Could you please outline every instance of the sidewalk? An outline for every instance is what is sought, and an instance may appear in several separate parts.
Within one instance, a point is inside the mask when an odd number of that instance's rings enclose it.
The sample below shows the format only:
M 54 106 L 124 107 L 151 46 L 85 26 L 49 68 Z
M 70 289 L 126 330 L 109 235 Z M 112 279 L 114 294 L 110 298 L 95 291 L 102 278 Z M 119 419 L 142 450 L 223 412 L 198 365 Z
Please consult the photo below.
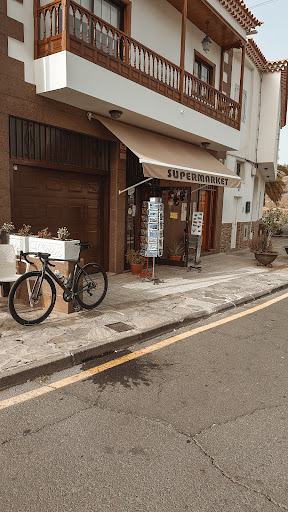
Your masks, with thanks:
M 133 276 L 129 272 L 119 275 L 108 275 L 109 284 L 107 295 L 102 304 L 95 310 L 67 315 L 53 312 L 48 319 L 38 326 L 26 327 L 19 325 L 10 317 L 7 306 L 7 298 L 0 298 L 0 388 L 9 386 L 77 364 L 87 359 L 134 343 L 171 330 L 221 311 L 288 287 L 288 256 L 283 248 L 288 245 L 288 237 L 273 239 L 273 246 L 280 253 L 272 268 L 260 267 L 249 250 L 241 250 L 226 254 L 209 255 L 202 258 L 202 273 L 195 270 L 189 272 L 184 268 L 162 266 L 156 267 L 156 275 L 163 281 L 155 285 Z

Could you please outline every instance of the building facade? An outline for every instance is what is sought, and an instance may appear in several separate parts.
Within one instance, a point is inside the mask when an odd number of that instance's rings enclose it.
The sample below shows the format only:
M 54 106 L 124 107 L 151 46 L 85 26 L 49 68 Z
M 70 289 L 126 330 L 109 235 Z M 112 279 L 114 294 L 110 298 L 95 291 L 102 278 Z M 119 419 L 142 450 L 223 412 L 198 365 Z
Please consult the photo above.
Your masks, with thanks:
M 288 87 L 288 73 L 287 60 L 268 62 L 257 46 L 253 39 L 249 38 L 247 42 L 243 94 L 244 103 L 241 119 L 241 138 L 240 147 L 237 152 L 227 152 L 226 157 L 227 166 L 241 176 L 241 188 L 234 190 L 225 190 L 222 223 L 221 250 L 225 251 L 231 249 L 247 247 L 249 240 L 253 234 L 258 232 L 259 221 L 262 217 L 265 189 L 265 183 L 275 181 L 277 177 L 277 167 L 280 131 L 286 124 Z M 236 98 L 238 93 L 237 81 L 233 81 L 232 75 L 232 89 L 234 85 Z
M 0 114 L 1 148 L 0 175 L 0 223 L 12 220 L 17 229 L 24 223 L 31 225 L 34 233 L 47 226 L 54 234 L 60 226 L 67 226 L 73 238 L 91 241 L 91 250 L 85 258 L 95 259 L 112 272 L 123 272 L 126 249 L 139 247 L 141 235 L 141 203 L 151 196 L 161 196 L 165 210 L 164 247 L 163 263 L 168 259 L 168 247 L 190 229 L 192 210 L 204 212 L 203 251 L 217 252 L 245 245 L 262 214 L 264 182 L 276 178 L 277 145 L 280 124 L 285 125 L 287 102 L 287 62 L 269 64 L 254 43 L 246 38 L 260 23 L 240 0 L 81 0 L 58 0 L 48 3 L 44 0 L 1 0 L 1 91 Z M 150 181 L 133 187 L 145 179 L 148 159 L 159 157 L 160 145 L 162 153 L 160 164 L 166 163 L 176 169 L 173 179 L 165 179 L 156 173 Z M 218 176 L 229 176 L 229 169 L 243 180 L 241 186 L 229 190 Z M 141 164 L 141 142 L 152 135 L 155 143 L 154 154 L 149 144 L 146 164 Z M 124 135 L 126 125 L 134 127 L 137 143 L 131 145 Z M 177 169 L 184 169 L 188 176 L 185 182 L 178 179 L 182 174 Z M 118 115 L 117 126 L 114 130 L 110 118 Z M 194 180 L 192 170 L 205 173 Z M 170 154 L 177 145 L 177 155 Z M 169 152 L 171 161 L 164 161 Z M 274 102 L 267 99 L 272 93 Z

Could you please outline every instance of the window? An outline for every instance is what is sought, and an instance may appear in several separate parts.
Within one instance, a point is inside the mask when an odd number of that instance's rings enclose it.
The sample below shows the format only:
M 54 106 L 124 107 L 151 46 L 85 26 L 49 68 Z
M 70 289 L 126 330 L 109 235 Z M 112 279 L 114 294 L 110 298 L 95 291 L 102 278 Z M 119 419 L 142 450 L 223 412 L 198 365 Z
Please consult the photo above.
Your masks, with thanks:
M 212 85 L 212 81 L 213 69 L 210 65 L 202 61 L 197 57 L 195 57 L 194 68 L 194 75 L 206 83 L 210 85 Z
M 94 14 L 108 23 L 121 30 L 123 30 L 123 9 L 120 4 L 111 2 L 113 1 L 103 0 L 78 0 L 77 3 Z
M 83 7 L 111 25 L 122 31 L 124 30 L 124 5 L 120 2 L 118 3 L 106 0 L 78 0 L 78 3 Z M 98 49 L 105 49 L 111 56 L 113 53 L 113 48 L 117 47 L 117 38 L 110 30 L 105 27 L 101 29 L 99 23 L 96 26 L 96 45 Z M 88 28 L 87 23 L 87 18 L 83 16 L 81 26 L 81 19 L 79 11 L 76 10 L 75 21 L 75 36 L 81 38 L 80 34 L 82 26 L 82 36 L 84 41 L 88 42 L 88 32 L 90 42 L 93 41 L 94 35 L 93 25 L 91 20 Z M 73 34 L 73 16 L 71 13 L 70 16 L 69 29 L 71 34 Z M 108 45 L 107 42 L 107 37 L 108 39 Z
M 206 83 L 212 86 L 213 88 L 215 85 L 215 67 L 216 67 L 214 63 L 210 61 L 205 57 L 195 50 L 194 53 L 194 75 L 201 80 Z
M 244 225 L 243 240 L 246 241 L 248 240 L 248 225 Z
M 244 182 L 245 180 L 245 166 L 243 162 L 236 161 L 236 174 L 241 178 L 241 182 Z M 239 189 L 241 185 L 242 184 L 240 184 Z
M 242 99 L 242 107 L 241 118 L 241 122 L 245 123 L 246 119 L 246 112 L 247 94 L 247 90 L 246 92 L 243 88 Z M 237 103 L 239 102 L 240 86 L 236 84 L 235 85 L 235 100 Z
M 123 9 L 118 5 L 113 4 L 113 3 L 106 0 L 88 0 L 95 5 L 93 5 L 93 10 L 92 12 L 105 21 L 119 29 L 123 31 Z
M 84 169 L 91 169 L 101 171 L 109 171 L 109 142 L 51 126 L 10 116 L 9 120 L 10 142 L 10 158 L 16 161 L 19 160 L 32 161 Z

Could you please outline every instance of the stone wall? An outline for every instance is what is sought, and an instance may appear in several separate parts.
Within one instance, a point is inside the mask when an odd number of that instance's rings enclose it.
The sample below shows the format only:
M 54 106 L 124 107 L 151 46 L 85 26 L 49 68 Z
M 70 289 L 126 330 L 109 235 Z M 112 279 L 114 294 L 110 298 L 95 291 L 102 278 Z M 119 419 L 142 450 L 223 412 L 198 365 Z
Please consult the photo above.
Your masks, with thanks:
M 237 224 L 236 245 L 236 249 L 240 249 L 247 248 L 249 244 L 250 235 L 251 223 L 249 222 L 243 222 Z M 247 232 L 245 238 L 245 227 L 247 227 Z
M 251 225 L 251 231 L 254 233 L 252 234 L 258 235 L 259 233 L 260 226 L 261 222 L 261 218 L 260 220 L 252 222 Z
M 242 222 L 237 224 L 236 245 L 236 249 L 240 249 L 249 248 L 250 232 L 251 230 L 254 234 L 258 235 L 261 222 L 260 220 L 253 222 Z M 222 224 L 221 233 L 220 252 L 230 252 L 231 248 L 232 223 L 226 223 Z M 247 233 L 245 238 L 245 227 L 247 227 Z
M 226 252 L 230 251 L 231 247 L 231 239 L 232 227 L 232 223 L 226 223 L 221 225 L 221 231 L 220 248 L 220 252 Z

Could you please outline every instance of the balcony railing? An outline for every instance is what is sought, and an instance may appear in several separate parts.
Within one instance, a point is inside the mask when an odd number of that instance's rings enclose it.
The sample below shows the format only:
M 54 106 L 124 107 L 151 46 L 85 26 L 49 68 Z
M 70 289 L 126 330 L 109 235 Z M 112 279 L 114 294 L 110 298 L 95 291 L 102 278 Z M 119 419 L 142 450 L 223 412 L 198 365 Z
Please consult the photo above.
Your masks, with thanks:
M 90 12 L 72 0 L 57 0 L 37 9 L 35 13 L 35 58 L 45 57 L 63 50 L 67 50 L 163 95 L 232 127 L 240 130 L 240 105 L 219 91 L 187 72 L 181 73 L 180 67 L 171 62 Z

